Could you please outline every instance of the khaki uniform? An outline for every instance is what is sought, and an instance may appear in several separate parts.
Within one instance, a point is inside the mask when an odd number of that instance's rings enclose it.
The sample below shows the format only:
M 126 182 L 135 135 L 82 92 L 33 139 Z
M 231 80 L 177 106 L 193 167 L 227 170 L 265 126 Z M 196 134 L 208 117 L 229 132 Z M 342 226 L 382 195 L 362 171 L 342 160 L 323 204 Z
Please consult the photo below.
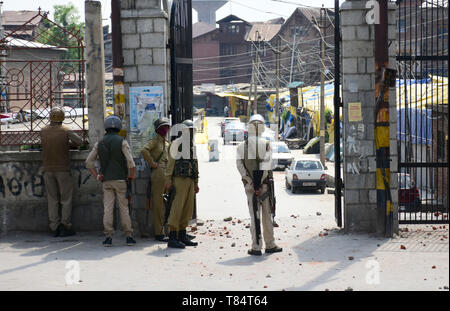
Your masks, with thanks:
M 181 137 L 172 142 L 170 148 L 168 166 L 165 176 L 166 176 L 166 183 L 172 183 L 176 191 L 169 218 L 168 223 L 170 231 L 181 231 L 186 229 L 192 217 L 194 209 L 195 189 L 198 185 L 198 165 L 195 145 L 192 148 L 192 152 L 193 158 L 192 162 L 197 168 L 191 167 L 189 170 L 196 171 L 197 177 L 187 177 L 177 176 L 175 167 L 178 161 L 173 158 L 173 152 L 172 147 L 176 147 L 180 145 L 181 141 Z
M 260 169 L 264 171 L 262 178 L 263 183 L 269 175 L 271 159 L 271 152 L 270 147 L 265 139 L 260 137 L 250 136 L 248 139 L 248 148 L 245 141 L 237 147 L 237 167 L 241 176 L 247 198 L 248 206 L 251 219 L 251 223 L 252 249 L 258 251 L 262 250 L 262 238 L 257 242 L 256 233 L 255 218 L 253 206 L 254 193 L 253 182 L 253 170 Z M 261 224 L 261 235 L 264 239 L 266 249 L 270 249 L 276 247 L 273 229 L 270 201 L 268 195 L 262 202 L 260 198 L 268 191 L 268 184 L 262 184 L 261 195 L 257 197 L 258 203 L 258 218 Z
M 146 160 L 150 167 L 156 163 L 159 166 L 155 169 L 151 168 L 151 207 L 153 211 L 153 222 L 155 235 L 164 235 L 164 228 L 163 228 L 165 212 L 165 207 L 162 195 L 164 194 L 165 188 L 165 172 L 167 167 L 168 159 L 169 142 L 163 137 L 157 134 L 156 137 L 148 141 L 141 152 L 145 160 Z
M 122 230 L 127 236 L 131 236 L 133 232 L 128 207 L 128 201 L 126 198 L 126 180 L 109 180 L 103 182 L 104 218 L 103 216 L 104 232 L 107 237 L 112 237 L 114 232 L 113 221 L 115 199 L 117 198 L 122 226 Z M 126 164 L 129 169 L 135 167 L 135 164 L 131 153 L 129 143 L 125 140 L 123 140 L 122 147 L 122 152 L 126 159 Z M 98 143 L 96 143 L 88 156 L 86 163 L 86 169 L 95 168 L 95 162 L 98 157 Z
M 50 122 L 52 123 L 41 130 L 42 153 L 42 157 L 44 176 L 44 180 L 46 188 L 48 204 L 49 224 L 50 230 L 55 231 L 61 223 L 68 229 L 71 229 L 72 225 L 71 221 L 72 209 L 73 182 L 72 178 L 71 169 L 70 153 L 69 152 L 71 143 L 77 146 L 82 145 L 82 139 L 67 128 L 61 124 Z M 61 218 L 59 215 L 59 203 L 62 207 L 61 212 Z

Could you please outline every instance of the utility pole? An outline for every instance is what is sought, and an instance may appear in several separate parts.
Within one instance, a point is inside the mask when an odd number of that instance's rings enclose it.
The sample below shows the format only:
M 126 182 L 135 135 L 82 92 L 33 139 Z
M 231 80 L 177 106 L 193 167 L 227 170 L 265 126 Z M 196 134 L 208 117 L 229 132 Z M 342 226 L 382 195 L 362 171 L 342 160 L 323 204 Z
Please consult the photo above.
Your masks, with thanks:
M 257 100 L 258 96 L 257 92 L 258 86 L 259 77 L 258 79 L 260 68 L 260 54 L 259 56 L 260 50 L 260 41 L 261 37 L 258 30 L 257 32 L 256 30 L 257 41 L 258 39 L 258 44 L 256 56 L 256 66 L 255 85 L 254 83 L 255 89 L 254 98 L 255 98 L 253 102 L 253 114 L 256 114 L 257 112 Z
M 279 111 L 279 91 L 280 71 L 280 53 L 281 55 L 280 46 L 280 38 L 278 38 L 277 41 L 277 51 L 275 51 L 276 57 L 276 103 L 275 107 L 276 111 L 275 110 L 276 122 L 276 130 L 275 141 L 278 141 L 279 131 L 279 118 L 280 120 Z
M 325 60 L 325 46 L 324 37 L 323 31 L 326 27 L 324 19 L 325 17 L 325 9 L 323 5 L 322 6 L 320 14 L 320 24 L 321 46 L 321 83 L 320 106 L 320 161 L 325 168 L 325 113 L 324 92 L 324 86 L 325 74 L 324 76 L 325 66 L 324 64 Z
M 295 26 L 295 30 L 293 43 L 293 47 L 291 59 L 290 74 L 290 78 L 289 83 L 293 82 L 292 81 L 293 71 L 293 66 L 295 54 L 296 48 L 296 41 L 297 29 Z
M 249 98 L 247 108 L 247 115 L 249 121 L 251 115 L 252 97 L 253 85 L 254 81 L 255 67 L 255 63 L 253 57 L 253 53 L 251 54 L 252 58 L 252 73 L 250 85 L 249 90 Z M 253 50 L 254 46 L 253 40 L 252 42 L 251 40 L 252 47 L 251 45 L 251 50 Z
M 122 120 L 122 135 L 126 137 L 126 130 L 127 126 L 126 122 L 125 99 L 124 74 L 123 63 L 122 42 L 121 23 L 120 0 L 111 0 L 111 16 L 112 38 L 113 62 L 113 70 L 114 92 L 114 113 L 119 116 Z

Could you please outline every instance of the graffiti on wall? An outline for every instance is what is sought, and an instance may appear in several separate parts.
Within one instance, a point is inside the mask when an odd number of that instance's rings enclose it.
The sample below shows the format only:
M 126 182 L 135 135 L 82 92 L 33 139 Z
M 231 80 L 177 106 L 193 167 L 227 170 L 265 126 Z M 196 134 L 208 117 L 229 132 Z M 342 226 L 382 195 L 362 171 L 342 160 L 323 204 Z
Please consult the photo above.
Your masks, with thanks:
M 0 200 L 5 199 L 29 199 L 33 198 L 37 199 L 45 197 L 45 184 L 42 166 L 29 163 L 22 163 L 6 163 L 0 165 Z M 74 162 L 72 169 L 72 174 L 75 180 L 75 184 L 78 189 L 88 181 L 91 176 L 89 172 L 85 167 L 83 162 Z
M 349 126 L 349 132 L 347 136 L 346 144 L 346 148 L 347 166 L 346 164 L 347 173 L 359 175 L 361 172 L 367 168 L 367 157 L 371 154 L 370 145 L 364 144 L 363 142 L 365 135 L 365 126 L 362 122 L 357 124 L 353 124 Z

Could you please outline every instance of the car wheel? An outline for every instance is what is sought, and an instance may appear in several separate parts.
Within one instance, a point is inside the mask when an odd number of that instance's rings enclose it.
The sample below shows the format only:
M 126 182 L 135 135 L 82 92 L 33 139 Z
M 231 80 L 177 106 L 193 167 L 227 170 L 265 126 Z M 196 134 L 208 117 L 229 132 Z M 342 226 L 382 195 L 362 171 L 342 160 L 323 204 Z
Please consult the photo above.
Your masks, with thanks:
M 292 188 L 291 187 L 288 182 L 286 178 L 285 183 L 286 183 L 286 187 L 288 190 Z
M 325 190 L 325 187 L 322 187 L 320 190 L 321 194 L 324 194 Z

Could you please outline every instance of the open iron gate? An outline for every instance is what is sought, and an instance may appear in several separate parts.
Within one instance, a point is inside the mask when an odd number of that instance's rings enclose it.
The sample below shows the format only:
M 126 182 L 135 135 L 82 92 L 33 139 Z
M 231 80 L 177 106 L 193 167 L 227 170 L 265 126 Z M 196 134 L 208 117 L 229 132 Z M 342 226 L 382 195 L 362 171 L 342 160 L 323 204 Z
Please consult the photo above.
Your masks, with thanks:
M 172 119 L 172 124 L 180 123 L 185 120 L 193 118 L 193 71 L 192 48 L 192 0 L 174 0 L 171 7 L 170 24 L 170 40 L 171 62 L 171 101 L 170 112 Z
M 448 22 L 449 12 L 448 1 L 438 0 L 423 1 L 411 0 L 397 1 L 397 35 L 398 45 L 397 68 L 399 74 L 397 101 L 398 124 L 397 129 L 399 163 L 398 161 L 399 203 L 399 223 L 406 224 L 427 224 L 448 223 L 449 202 L 448 197 L 449 168 L 448 153 L 449 149 L 448 140 L 448 97 L 448 74 L 449 70 L 448 35 Z

